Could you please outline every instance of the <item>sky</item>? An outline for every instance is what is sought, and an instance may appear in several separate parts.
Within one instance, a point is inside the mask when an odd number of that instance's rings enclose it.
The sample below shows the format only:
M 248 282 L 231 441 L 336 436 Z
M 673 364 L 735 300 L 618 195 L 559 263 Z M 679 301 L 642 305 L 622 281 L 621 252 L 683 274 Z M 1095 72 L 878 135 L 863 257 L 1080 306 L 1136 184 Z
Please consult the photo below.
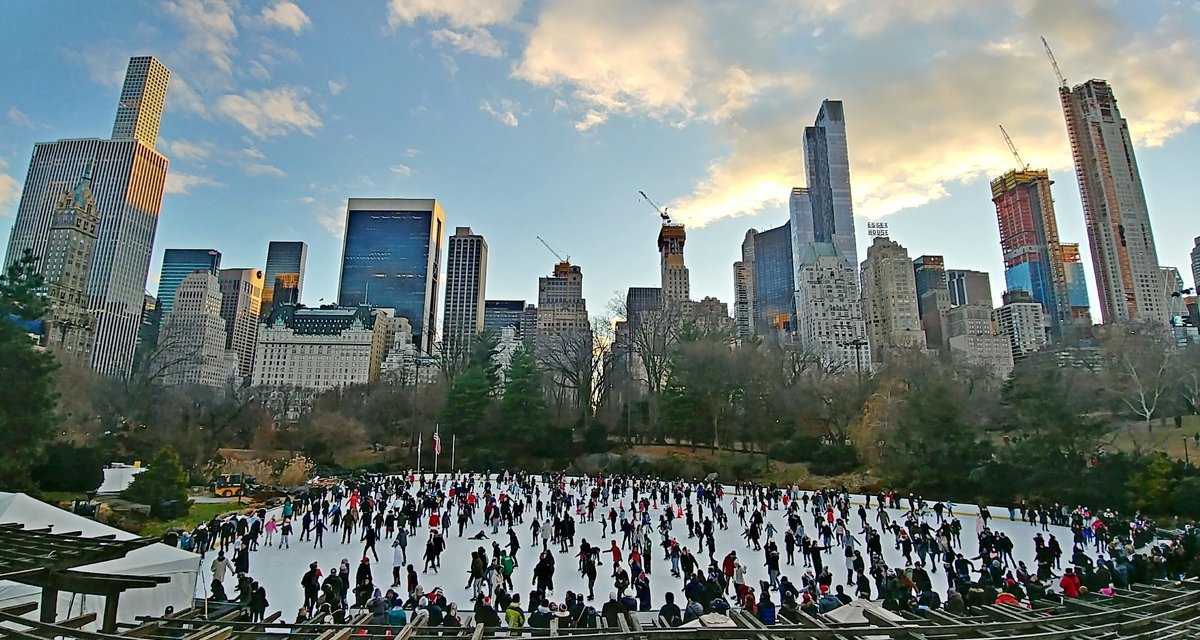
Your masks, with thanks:
M 747 228 L 767 229 L 786 222 L 789 189 L 805 184 L 801 137 L 825 98 L 844 100 L 859 251 L 865 257 L 868 220 L 884 220 L 911 255 L 943 254 L 948 268 L 987 270 L 999 301 L 1003 264 L 988 180 L 1016 166 L 996 126 L 1004 124 L 1026 163 L 1051 170 L 1061 239 L 1081 243 L 1095 307 L 1094 279 L 1055 78 L 1039 37 L 1047 37 L 1068 83 L 1109 79 L 1133 134 L 1161 264 L 1179 267 L 1191 286 L 1187 257 L 1200 226 L 1195 187 L 1200 150 L 1200 0 L 928 0 L 908 4 L 889 0 L 656 0 L 357 0 L 353 2 L 196 0 L 94 3 L 11 0 L 0 4 L 0 241 L 6 245 L 33 145 L 42 140 L 109 136 L 127 58 L 155 54 L 173 71 L 157 149 L 171 160 L 147 290 L 153 294 L 164 248 L 216 248 L 225 267 L 262 267 L 270 240 L 304 240 L 310 244 L 304 298 L 309 304 L 336 299 L 347 197 L 438 198 L 450 228 L 467 225 L 489 241 L 487 298 L 535 300 L 538 281 L 556 262 L 536 235 L 583 268 L 590 311 L 598 315 L 629 286 L 658 286 L 657 215 L 637 194 L 643 189 L 687 225 L 693 296 L 732 300 L 732 266 Z

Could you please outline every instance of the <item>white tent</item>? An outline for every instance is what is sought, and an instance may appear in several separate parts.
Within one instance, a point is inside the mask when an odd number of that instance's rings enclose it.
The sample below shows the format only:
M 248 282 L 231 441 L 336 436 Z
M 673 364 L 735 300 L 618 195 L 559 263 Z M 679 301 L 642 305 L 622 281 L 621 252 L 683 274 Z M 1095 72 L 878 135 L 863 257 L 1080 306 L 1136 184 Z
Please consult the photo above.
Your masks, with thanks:
M 893 622 L 902 622 L 906 619 L 884 608 L 881 604 L 866 600 L 855 600 L 850 603 L 832 610 L 824 615 L 836 622 L 862 624 L 875 624 L 875 622 L 867 617 L 863 611 L 868 611 L 878 618 Z
M 83 572 L 131 576 L 167 576 L 170 582 L 151 588 L 128 590 L 120 596 L 118 618 L 119 622 L 132 622 L 136 616 L 162 614 L 167 606 L 173 606 L 177 611 L 191 606 L 200 562 L 199 555 L 158 543 L 131 552 L 123 558 L 75 568 Z M 133 539 L 137 536 L 87 518 L 82 517 L 19 493 L 0 492 L 0 524 L 19 523 L 30 529 L 50 527 L 52 532 L 66 532 L 81 531 L 83 537 L 113 535 L 118 540 Z M 104 597 L 59 592 L 58 619 L 94 612 L 103 615 Z M 8 581 L 0 581 L 0 608 L 28 602 L 39 602 L 40 588 Z
M 97 490 L 97 493 L 102 495 L 109 494 L 117 494 L 129 487 L 133 480 L 134 476 L 146 470 L 146 467 L 135 467 L 118 463 L 115 463 L 103 469 L 103 481 L 101 485 Z

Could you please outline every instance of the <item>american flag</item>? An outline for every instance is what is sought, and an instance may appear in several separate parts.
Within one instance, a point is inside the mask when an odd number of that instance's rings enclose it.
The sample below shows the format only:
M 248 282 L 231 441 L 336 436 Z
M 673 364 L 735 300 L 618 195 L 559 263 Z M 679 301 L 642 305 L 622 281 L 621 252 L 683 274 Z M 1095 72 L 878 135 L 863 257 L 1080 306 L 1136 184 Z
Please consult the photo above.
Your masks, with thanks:
M 433 447 L 435 455 L 440 455 L 441 451 L 441 443 L 440 434 L 436 430 L 433 436 Z

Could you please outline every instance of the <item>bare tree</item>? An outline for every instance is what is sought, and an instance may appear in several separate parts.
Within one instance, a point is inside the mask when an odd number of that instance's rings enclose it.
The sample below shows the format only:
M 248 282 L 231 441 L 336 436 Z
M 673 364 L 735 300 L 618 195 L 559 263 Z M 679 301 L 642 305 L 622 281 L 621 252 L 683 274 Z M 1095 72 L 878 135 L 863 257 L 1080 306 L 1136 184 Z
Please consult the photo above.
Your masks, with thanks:
M 1152 422 L 1166 398 L 1170 384 L 1169 373 L 1175 353 L 1174 346 L 1167 341 L 1164 332 L 1156 327 L 1139 327 L 1113 326 L 1102 333 L 1100 343 L 1105 365 L 1109 390 L 1129 412 L 1145 423 L 1147 433 L 1152 432 Z

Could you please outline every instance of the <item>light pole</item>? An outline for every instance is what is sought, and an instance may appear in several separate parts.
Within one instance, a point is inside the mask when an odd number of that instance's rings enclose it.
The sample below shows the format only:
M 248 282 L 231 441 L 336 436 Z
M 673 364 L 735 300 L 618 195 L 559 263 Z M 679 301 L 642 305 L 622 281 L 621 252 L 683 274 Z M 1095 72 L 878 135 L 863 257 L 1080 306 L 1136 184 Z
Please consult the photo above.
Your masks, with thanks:
M 850 347 L 854 348 L 856 359 L 856 371 L 859 382 L 861 383 L 861 348 L 869 345 L 866 339 L 859 337 L 849 341 L 837 343 L 841 348 Z

